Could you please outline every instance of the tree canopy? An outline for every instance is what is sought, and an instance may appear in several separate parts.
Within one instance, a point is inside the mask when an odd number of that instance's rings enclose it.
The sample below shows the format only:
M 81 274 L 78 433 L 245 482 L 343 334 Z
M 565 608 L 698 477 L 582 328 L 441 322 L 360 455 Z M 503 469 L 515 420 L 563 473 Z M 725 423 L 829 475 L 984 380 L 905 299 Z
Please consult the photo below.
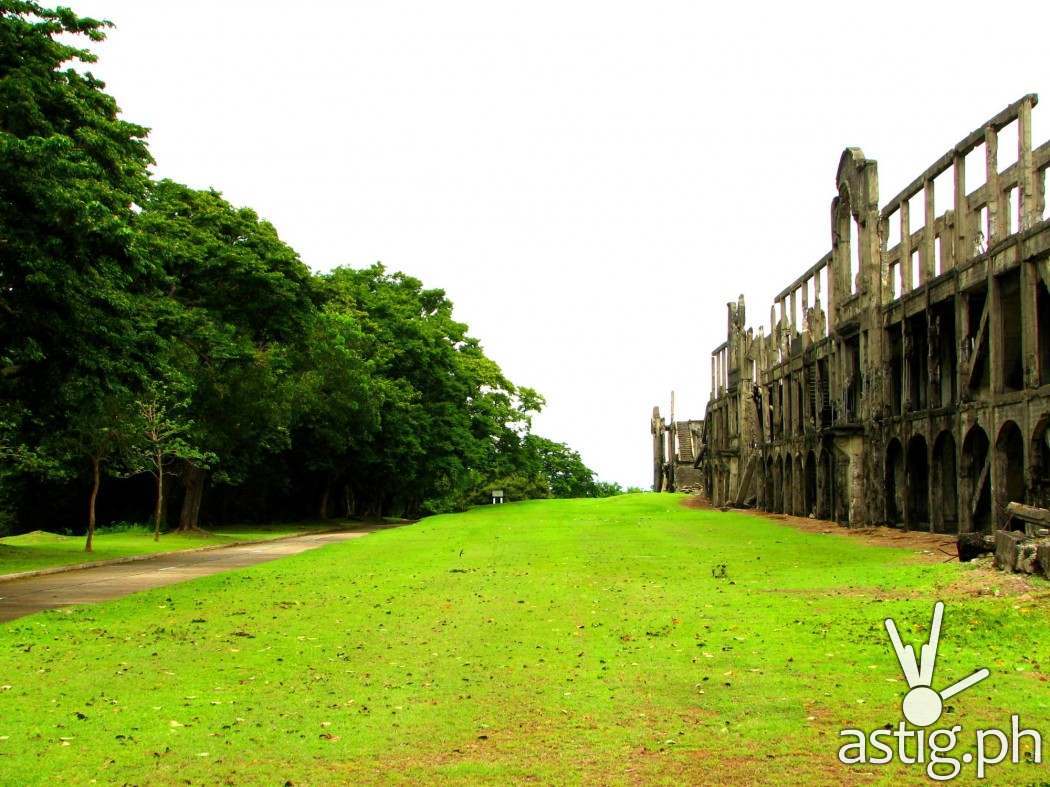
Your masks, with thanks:
M 313 273 L 270 224 L 248 208 L 233 206 L 218 192 L 151 178 L 146 129 L 122 119 L 116 101 L 87 69 L 96 57 L 70 40 L 102 41 L 109 23 L 19 0 L 0 0 L 0 505 L 17 528 L 65 526 L 93 530 L 99 505 L 101 519 L 136 518 L 191 530 L 208 521 L 339 515 L 406 516 L 456 509 L 481 501 L 496 482 L 510 487 L 515 497 L 591 496 L 618 491 L 615 485 L 601 485 L 572 449 L 531 433 L 532 419 L 545 403 L 537 391 L 513 384 L 454 313 L 446 292 L 378 265 Z M 119 487 L 120 494 L 99 494 L 102 486 Z

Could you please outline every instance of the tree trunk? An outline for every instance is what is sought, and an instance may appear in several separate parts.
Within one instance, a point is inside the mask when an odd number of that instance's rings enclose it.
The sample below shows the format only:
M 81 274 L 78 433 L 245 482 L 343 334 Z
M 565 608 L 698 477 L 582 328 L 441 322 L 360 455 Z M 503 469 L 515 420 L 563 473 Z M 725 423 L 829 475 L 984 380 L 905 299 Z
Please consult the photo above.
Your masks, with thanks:
M 204 470 L 191 463 L 187 462 L 183 474 L 183 478 L 185 494 L 179 520 L 179 531 L 199 530 L 198 518 L 202 500 L 206 475 Z
M 154 517 L 154 540 L 159 541 L 164 499 L 164 486 L 163 479 L 164 475 L 163 466 L 163 457 L 159 455 L 156 458 L 156 486 L 157 490 Z
M 329 519 L 329 504 L 331 489 L 331 478 L 326 478 L 320 499 L 319 508 L 319 519 L 323 521 Z
M 101 459 L 97 456 L 91 457 L 92 467 L 92 486 L 89 498 L 87 532 L 85 546 L 85 552 L 93 552 L 93 538 L 96 525 L 96 503 L 100 485 L 100 471 Z
M 351 489 L 349 485 L 345 485 L 343 490 L 344 494 L 344 500 L 345 518 L 349 519 L 353 516 L 354 510 L 354 504 Z

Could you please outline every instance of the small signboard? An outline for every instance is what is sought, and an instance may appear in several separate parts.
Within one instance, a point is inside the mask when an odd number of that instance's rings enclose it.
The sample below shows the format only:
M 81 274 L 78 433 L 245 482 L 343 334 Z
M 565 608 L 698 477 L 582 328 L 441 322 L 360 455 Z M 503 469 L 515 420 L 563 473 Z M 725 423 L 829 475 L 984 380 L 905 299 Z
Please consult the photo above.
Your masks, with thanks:
M 504 503 L 504 490 L 500 489 L 493 489 L 491 495 L 492 493 L 492 504 L 500 504 Z

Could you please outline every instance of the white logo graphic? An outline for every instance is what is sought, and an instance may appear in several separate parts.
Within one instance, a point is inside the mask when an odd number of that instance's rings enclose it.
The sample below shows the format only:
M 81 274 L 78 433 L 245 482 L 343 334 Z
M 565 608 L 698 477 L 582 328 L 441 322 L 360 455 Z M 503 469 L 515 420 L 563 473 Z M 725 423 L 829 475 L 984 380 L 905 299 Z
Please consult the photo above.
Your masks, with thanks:
M 989 670 L 983 668 L 938 692 L 932 688 L 944 608 L 944 604 L 938 601 L 934 606 L 928 641 L 919 647 L 918 657 L 913 646 L 903 644 L 894 620 L 887 618 L 884 622 L 895 653 L 909 687 L 902 704 L 903 719 L 894 727 L 887 724 L 867 732 L 860 729 L 843 729 L 839 735 L 844 741 L 838 751 L 838 760 L 845 765 L 887 765 L 895 760 L 904 765 L 923 765 L 930 780 L 940 782 L 952 780 L 960 774 L 964 766 L 975 762 L 975 775 L 978 780 L 984 779 L 990 767 L 1007 761 L 1016 765 L 1024 758 L 1037 765 L 1042 763 L 1042 738 L 1039 730 L 1023 728 L 1017 713 L 1010 716 L 1008 729 L 976 729 L 971 750 L 955 754 L 963 728 L 960 723 L 947 727 L 933 727 L 944 711 L 944 701 L 989 677 Z
M 931 688 L 944 608 L 944 603 L 937 601 L 934 607 L 928 643 L 921 646 L 918 661 L 912 645 L 903 644 L 894 621 L 890 618 L 885 619 L 885 625 L 909 688 L 902 705 L 903 717 L 916 727 L 928 727 L 939 719 L 943 711 L 943 701 L 989 677 L 989 670 L 984 668 L 938 692 Z

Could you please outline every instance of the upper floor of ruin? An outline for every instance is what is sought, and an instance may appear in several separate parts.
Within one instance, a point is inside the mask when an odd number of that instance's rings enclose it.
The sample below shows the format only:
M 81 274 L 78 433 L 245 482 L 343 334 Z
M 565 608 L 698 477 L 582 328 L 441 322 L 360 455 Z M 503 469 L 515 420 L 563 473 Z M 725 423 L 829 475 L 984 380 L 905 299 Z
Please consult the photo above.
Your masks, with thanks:
M 868 329 L 902 321 L 992 276 L 1005 273 L 1039 250 L 1024 246 L 1048 244 L 1046 191 L 1050 159 L 1050 140 L 1033 147 L 1031 119 L 1038 97 L 1031 93 L 1014 102 L 959 141 L 889 201 L 880 202 L 877 165 L 858 148 L 847 148 L 840 157 L 829 214 L 830 249 L 778 293 L 770 309 L 769 334 L 746 327 L 743 298 L 728 305 L 727 340 L 711 352 L 711 400 L 715 402 L 733 394 L 744 379 L 755 385 L 769 384 L 801 352 L 814 347 L 816 356 L 831 353 L 830 339 L 835 336 L 843 352 L 836 367 L 841 385 L 862 385 L 861 334 L 866 338 Z M 961 354 L 965 356 L 981 341 L 981 309 L 977 306 L 971 326 L 952 325 L 962 336 Z M 879 359 L 886 353 L 880 336 L 877 345 Z M 989 384 L 1000 389 L 1008 382 L 992 379 Z M 859 393 L 854 391 L 853 410 L 859 410 Z M 1030 367 L 1042 378 L 1037 357 Z M 850 410 L 850 401 L 842 401 L 840 409 Z

